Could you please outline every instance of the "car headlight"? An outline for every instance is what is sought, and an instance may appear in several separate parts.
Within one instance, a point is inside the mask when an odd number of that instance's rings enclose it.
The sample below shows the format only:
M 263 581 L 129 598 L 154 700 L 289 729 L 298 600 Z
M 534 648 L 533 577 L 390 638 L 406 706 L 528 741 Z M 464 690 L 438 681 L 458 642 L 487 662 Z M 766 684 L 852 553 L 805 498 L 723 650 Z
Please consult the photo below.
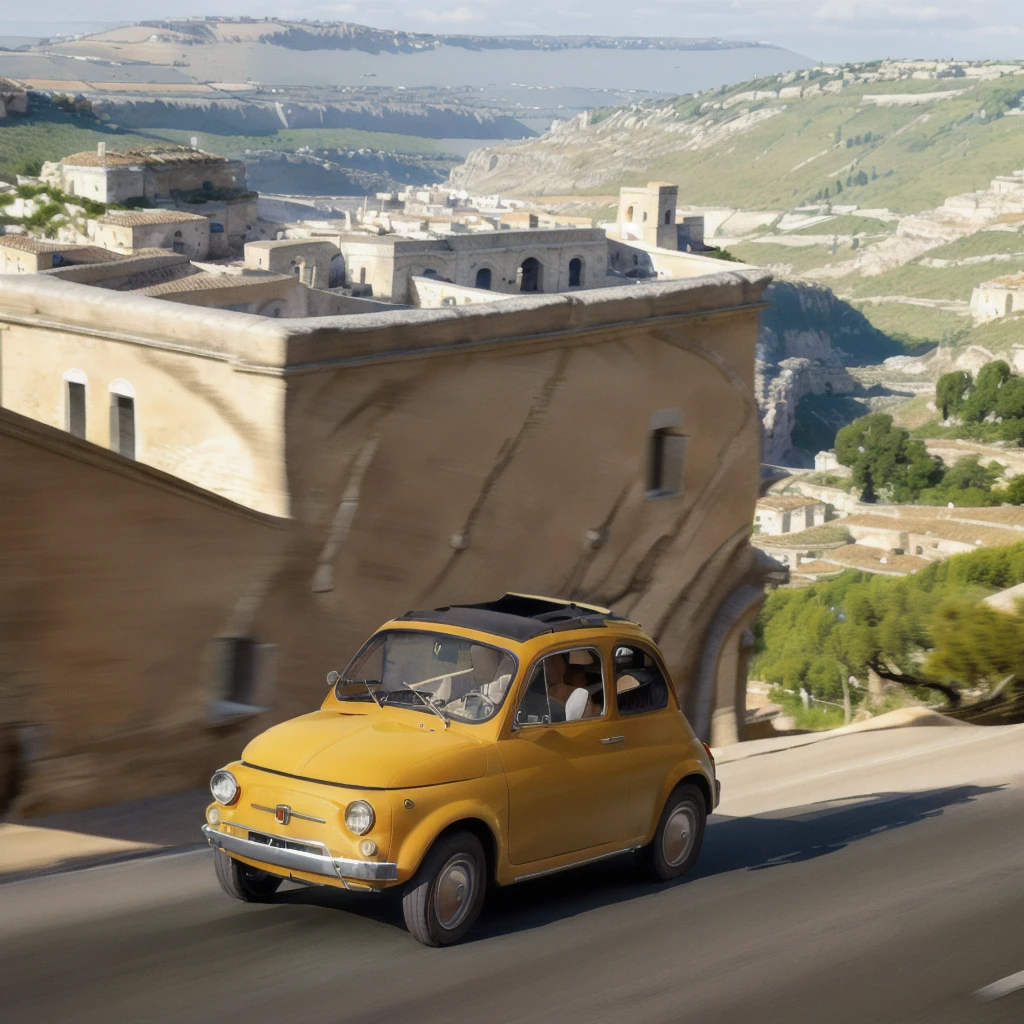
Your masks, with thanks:
M 363 835 L 371 830 L 375 821 L 375 812 L 370 804 L 362 800 L 357 800 L 348 805 L 345 812 L 345 823 L 349 830 L 357 835 Z
M 233 774 L 225 770 L 219 770 L 212 776 L 210 784 L 211 793 L 216 801 L 225 805 L 229 805 L 236 801 L 240 791 L 238 784 Z

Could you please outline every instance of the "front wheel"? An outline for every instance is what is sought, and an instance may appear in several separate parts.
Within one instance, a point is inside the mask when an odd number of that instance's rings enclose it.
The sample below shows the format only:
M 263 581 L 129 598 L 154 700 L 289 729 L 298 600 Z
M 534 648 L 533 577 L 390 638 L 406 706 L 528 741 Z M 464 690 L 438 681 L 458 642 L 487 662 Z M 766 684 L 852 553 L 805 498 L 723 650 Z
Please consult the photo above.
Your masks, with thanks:
M 435 947 L 451 945 L 459 941 L 474 925 L 481 911 L 487 888 L 486 859 L 480 841 L 471 833 L 459 832 L 438 840 L 428 854 L 403 896 L 403 916 L 409 932 L 422 944 Z
M 272 897 L 282 883 L 283 879 L 242 863 L 232 858 L 221 850 L 214 850 L 214 861 L 216 876 L 222 888 L 230 897 L 246 902 L 263 902 Z
M 705 831 L 706 807 L 703 795 L 696 786 L 689 784 L 677 786 L 667 801 L 655 832 L 652 842 L 641 851 L 641 862 L 647 874 L 657 881 L 667 881 L 680 876 L 692 867 L 699 855 Z

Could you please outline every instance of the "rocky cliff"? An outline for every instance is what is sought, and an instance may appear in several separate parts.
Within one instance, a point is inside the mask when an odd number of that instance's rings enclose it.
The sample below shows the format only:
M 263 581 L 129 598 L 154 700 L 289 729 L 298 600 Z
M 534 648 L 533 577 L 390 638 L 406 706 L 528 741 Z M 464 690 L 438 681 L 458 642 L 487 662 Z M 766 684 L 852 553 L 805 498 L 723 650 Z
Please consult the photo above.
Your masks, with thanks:
M 856 394 L 860 387 L 845 367 L 875 363 L 900 351 L 898 345 L 871 325 L 858 311 L 823 287 L 779 281 L 768 287 L 765 297 L 772 302 L 762 316 L 758 353 L 756 385 L 763 426 L 763 461 L 773 464 L 786 463 L 792 448 L 800 401 L 807 395 L 843 396 Z

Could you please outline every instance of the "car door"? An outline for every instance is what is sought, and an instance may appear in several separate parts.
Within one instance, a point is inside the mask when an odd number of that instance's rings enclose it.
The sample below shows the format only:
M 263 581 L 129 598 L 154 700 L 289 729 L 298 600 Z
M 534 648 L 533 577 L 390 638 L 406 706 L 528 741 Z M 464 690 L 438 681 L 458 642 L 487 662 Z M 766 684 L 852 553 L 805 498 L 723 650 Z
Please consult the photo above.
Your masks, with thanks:
M 514 716 L 511 734 L 499 744 L 509 792 L 509 853 L 512 864 L 528 864 L 625 840 L 631 773 L 614 710 L 605 657 L 597 647 L 583 646 L 549 651 L 531 667 Z M 583 685 L 592 692 L 588 701 L 577 691 Z
M 614 643 L 612 654 L 612 672 L 614 680 L 614 701 L 618 715 L 617 732 L 625 737 L 620 747 L 629 759 L 632 785 L 628 823 L 629 836 L 645 835 L 661 808 L 657 805 L 665 779 L 678 763 L 684 738 L 684 727 L 671 680 L 662 664 L 648 645 L 629 640 Z

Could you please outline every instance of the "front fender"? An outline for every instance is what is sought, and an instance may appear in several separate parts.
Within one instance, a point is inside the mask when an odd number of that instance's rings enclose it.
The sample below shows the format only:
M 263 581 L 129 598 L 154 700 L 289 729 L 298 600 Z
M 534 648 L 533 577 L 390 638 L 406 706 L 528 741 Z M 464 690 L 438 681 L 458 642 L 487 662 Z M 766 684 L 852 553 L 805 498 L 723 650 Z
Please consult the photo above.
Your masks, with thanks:
M 503 774 L 492 774 L 481 778 L 434 786 L 389 791 L 392 807 L 393 828 L 389 859 L 397 864 L 398 882 L 404 883 L 413 877 L 438 835 L 457 822 L 468 819 L 480 822 L 490 831 L 493 842 L 488 854 L 496 857 L 495 869 L 507 860 L 505 841 L 508 800 L 507 785 Z

